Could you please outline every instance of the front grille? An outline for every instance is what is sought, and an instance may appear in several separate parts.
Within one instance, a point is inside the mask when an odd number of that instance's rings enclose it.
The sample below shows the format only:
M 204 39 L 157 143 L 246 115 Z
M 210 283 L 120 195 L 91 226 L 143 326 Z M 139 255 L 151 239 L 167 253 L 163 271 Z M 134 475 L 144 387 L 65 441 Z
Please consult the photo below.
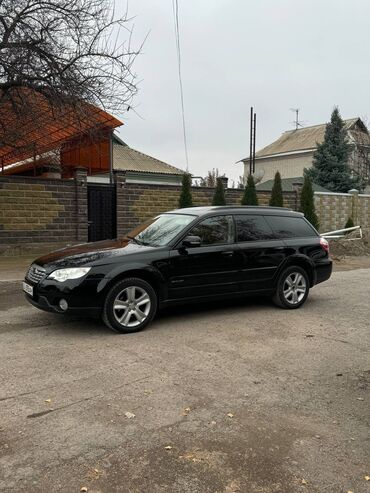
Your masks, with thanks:
M 29 269 L 26 275 L 27 280 L 28 279 L 32 282 L 37 284 L 44 277 L 45 273 L 46 272 L 44 268 L 39 266 L 36 264 L 32 264 Z

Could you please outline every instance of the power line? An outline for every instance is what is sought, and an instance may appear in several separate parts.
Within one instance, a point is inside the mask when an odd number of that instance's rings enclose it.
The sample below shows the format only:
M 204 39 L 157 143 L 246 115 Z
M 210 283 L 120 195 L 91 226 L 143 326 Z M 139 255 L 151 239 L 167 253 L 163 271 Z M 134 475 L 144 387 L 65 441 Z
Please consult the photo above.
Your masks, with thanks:
M 172 0 L 173 13 L 175 34 L 178 65 L 178 72 L 180 92 L 181 104 L 182 117 L 183 135 L 185 154 L 186 164 L 186 172 L 189 169 L 187 139 L 186 130 L 184 103 L 183 88 L 181 68 L 181 49 L 180 45 L 179 22 L 179 13 L 178 0 Z

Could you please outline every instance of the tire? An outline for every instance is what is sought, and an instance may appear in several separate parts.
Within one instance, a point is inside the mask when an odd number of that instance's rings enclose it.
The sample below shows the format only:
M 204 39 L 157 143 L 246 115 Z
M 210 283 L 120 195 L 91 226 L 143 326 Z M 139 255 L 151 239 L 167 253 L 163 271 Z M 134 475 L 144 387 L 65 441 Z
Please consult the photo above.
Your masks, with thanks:
M 309 280 L 307 272 L 303 268 L 296 266 L 290 266 L 282 272 L 278 280 L 275 295 L 273 296 L 273 300 L 276 305 L 282 308 L 289 309 L 296 309 L 302 306 L 305 302 L 309 293 Z
M 158 301 L 156 293 L 151 285 L 142 279 L 133 277 L 127 278 L 118 282 L 111 288 L 106 297 L 103 309 L 102 318 L 105 324 L 111 329 L 120 333 L 128 333 L 137 332 L 145 328 L 153 319 L 157 310 Z

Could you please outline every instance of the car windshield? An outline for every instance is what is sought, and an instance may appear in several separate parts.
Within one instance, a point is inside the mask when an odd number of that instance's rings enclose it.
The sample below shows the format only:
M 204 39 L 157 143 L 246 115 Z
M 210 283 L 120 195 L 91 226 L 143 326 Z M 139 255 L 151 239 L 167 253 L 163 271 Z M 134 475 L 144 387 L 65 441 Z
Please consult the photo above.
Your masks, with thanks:
M 195 219 L 195 216 L 183 214 L 163 214 L 150 220 L 128 233 L 127 237 L 135 241 L 140 244 L 154 246 L 165 246 L 174 238 L 191 222 Z

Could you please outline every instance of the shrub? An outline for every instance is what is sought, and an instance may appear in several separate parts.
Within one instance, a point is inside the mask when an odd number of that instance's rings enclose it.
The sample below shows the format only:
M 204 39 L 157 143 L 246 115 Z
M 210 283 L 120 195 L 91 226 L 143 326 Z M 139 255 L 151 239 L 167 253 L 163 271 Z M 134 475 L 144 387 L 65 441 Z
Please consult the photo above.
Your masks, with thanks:
M 355 226 L 352 218 L 350 217 L 349 217 L 344 227 L 345 228 L 350 228 Z
M 219 178 L 218 177 L 215 189 L 213 198 L 212 205 L 217 206 L 227 205 L 226 204 L 224 187 L 221 179 Z
M 257 206 L 258 204 L 258 199 L 256 191 L 254 179 L 252 175 L 248 175 L 247 182 L 241 202 L 242 205 L 253 205 Z
M 191 186 L 191 175 L 187 173 L 185 173 L 182 177 L 182 188 L 179 200 L 179 208 L 183 208 L 192 207 L 193 205 L 192 201 Z
M 319 223 L 318 218 L 316 214 L 314 200 L 314 194 L 310 177 L 306 174 L 304 178 L 304 181 L 301 193 L 300 202 L 300 210 L 304 215 L 309 222 L 317 229 L 319 229 Z
M 274 183 L 272 189 L 271 197 L 269 203 L 270 206 L 279 207 L 283 207 L 283 197 L 281 180 L 281 176 L 279 172 L 280 171 L 277 171 L 274 178 Z

